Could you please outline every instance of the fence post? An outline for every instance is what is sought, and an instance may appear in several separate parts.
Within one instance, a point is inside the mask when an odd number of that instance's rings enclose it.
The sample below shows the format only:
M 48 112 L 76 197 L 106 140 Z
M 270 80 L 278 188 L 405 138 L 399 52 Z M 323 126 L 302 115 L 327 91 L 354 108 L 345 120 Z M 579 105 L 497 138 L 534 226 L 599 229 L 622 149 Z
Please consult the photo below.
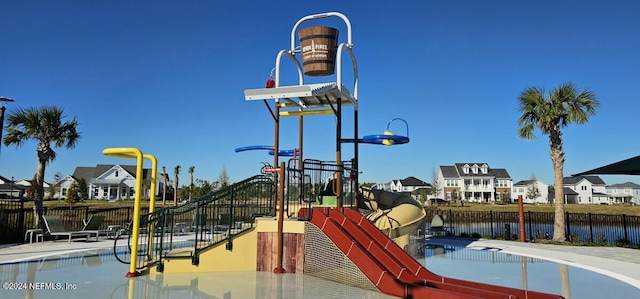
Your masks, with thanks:
M 630 244 L 630 240 L 628 238 L 627 225 L 626 214 L 622 214 L 623 224 L 623 229 L 624 239 L 625 243 Z
M 571 241 L 571 236 L 570 222 L 569 215 L 571 215 L 567 212 L 565 212 L 565 225 L 566 223 L 567 236 L 565 236 L 565 240 L 568 239 Z
M 20 206 L 19 221 L 18 219 L 19 225 L 19 232 L 20 230 L 21 234 L 24 234 L 26 230 L 25 229 L 25 222 L 24 224 L 25 217 L 24 212 L 25 214 L 24 207 L 24 201 L 21 197 L 20 202 Z
M 533 240 L 534 238 L 532 227 L 531 218 L 532 218 L 531 213 L 531 211 L 527 211 L 527 216 L 529 227 L 529 232 L 530 240 Z
M 595 241 L 593 237 L 593 231 L 592 218 L 592 214 L 590 213 L 588 213 L 588 218 L 590 234 L 590 240 L 591 242 L 595 242 Z
M 493 217 L 492 210 L 489 211 L 490 220 L 491 236 L 494 237 L 495 237 L 493 225 Z

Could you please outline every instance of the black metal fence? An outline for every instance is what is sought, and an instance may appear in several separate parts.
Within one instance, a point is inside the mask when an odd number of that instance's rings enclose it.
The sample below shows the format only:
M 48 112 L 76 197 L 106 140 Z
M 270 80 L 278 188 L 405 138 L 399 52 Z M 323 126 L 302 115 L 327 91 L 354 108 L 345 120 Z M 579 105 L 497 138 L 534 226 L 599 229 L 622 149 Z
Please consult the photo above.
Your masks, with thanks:
M 565 213 L 566 222 L 565 231 L 568 239 L 575 242 L 604 242 L 614 245 L 640 245 L 640 216 L 572 213 Z M 455 236 L 483 237 L 507 239 L 518 239 L 520 230 L 518 213 L 514 212 L 435 210 L 427 209 L 427 229 L 434 214 L 443 214 L 447 216 L 445 223 Z M 45 208 L 44 215 L 59 215 L 68 230 L 80 230 L 83 226 L 82 220 L 94 215 L 106 216 L 101 229 L 105 229 L 110 225 L 119 225 L 124 227 L 131 222 L 133 215 L 133 207 L 120 207 L 98 208 L 79 205 L 69 207 Z M 25 203 L 18 201 L 0 201 L 0 244 L 20 243 L 24 241 L 26 230 L 33 228 L 33 208 L 25 208 Z M 273 203 L 268 195 L 273 193 L 267 180 L 260 188 L 265 188 L 261 206 L 256 210 L 237 208 L 248 204 L 252 205 L 251 200 L 240 200 L 231 211 L 225 201 L 213 201 L 205 207 L 200 207 L 197 213 L 205 213 L 200 221 L 207 222 L 219 221 L 223 218 L 233 221 L 244 220 L 256 214 L 272 214 Z M 526 240 L 545 239 L 553 235 L 554 212 L 532 212 L 524 213 L 525 231 Z M 193 224 L 195 211 L 188 213 L 177 213 L 172 221 Z M 140 214 L 147 215 L 149 209 L 143 208 Z M 292 206 L 299 202 L 297 198 L 291 201 Z M 307 206 L 309 200 L 303 200 L 302 204 Z M 227 213 L 230 217 L 221 217 Z
M 81 230 L 84 225 L 83 220 L 88 220 L 91 216 L 98 215 L 106 216 L 100 229 L 105 229 L 112 225 L 119 225 L 124 228 L 132 219 L 133 210 L 133 206 L 115 207 L 94 207 L 78 205 L 67 207 L 57 207 L 53 208 L 45 207 L 43 210 L 43 215 L 59 215 L 66 229 L 70 231 L 74 231 Z M 20 243 L 25 240 L 25 232 L 29 229 L 34 229 L 34 209 L 30 207 L 25 207 L 25 201 L 0 201 L 0 233 L 0 244 Z M 142 208 L 141 212 L 145 214 L 149 212 L 147 208 Z
M 565 213 L 565 232 L 568 240 L 575 242 L 604 242 L 614 245 L 640 245 L 640 216 L 595 214 L 587 213 Z M 436 214 L 446 215 L 445 226 L 454 236 L 479 237 L 509 239 L 519 239 L 520 229 L 518 212 L 471 211 L 441 210 L 427 209 L 427 223 Z M 554 224 L 554 212 L 533 212 L 529 211 L 524 213 L 524 231 L 527 240 L 542 239 L 547 239 L 553 236 Z

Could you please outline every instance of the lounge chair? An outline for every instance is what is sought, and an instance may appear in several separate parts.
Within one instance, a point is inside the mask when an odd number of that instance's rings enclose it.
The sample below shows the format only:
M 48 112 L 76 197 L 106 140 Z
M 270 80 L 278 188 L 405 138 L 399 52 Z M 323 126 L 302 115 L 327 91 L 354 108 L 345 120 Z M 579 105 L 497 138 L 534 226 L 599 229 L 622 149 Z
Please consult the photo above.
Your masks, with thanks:
M 227 232 L 230 228 L 231 221 L 231 217 L 230 214 L 220 214 L 219 218 L 216 225 L 215 224 L 213 229 L 214 233 L 220 233 Z
M 195 235 L 209 234 L 211 233 L 212 227 L 207 226 L 207 222 L 206 215 L 194 215 L 193 218 L 193 224 L 190 230 L 195 232 L 197 234 Z
M 90 217 L 88 221 L 83 220 L 84 226 L 81 232 L 88 232 L 91 236 L 95 235 L 97 242 L 100 235 L 108 236 L 115 235 L 115 231 L 113 230 L 99 229 L 106 216 L 95 215 Z
M 64 226 L 59 216 L 55 215 L 44 215 L 42 216 L 45 226 L 47 235 L 54 236 L 54 242 L 58 236 L 67 236 L 69 243 L 73 237 L 85 237 L 87 242 L 88 242 L 90 234 L 89 232 L 75 231 L 67 231 Z
M 450 226 L 448 230 L 445 226 L 446 215 L 435 214 L 432 219 L 431 224 L 429 230 L 433 235 L 438 235 L 443 234 L 448 236 L 452 234 L 452 229 Z

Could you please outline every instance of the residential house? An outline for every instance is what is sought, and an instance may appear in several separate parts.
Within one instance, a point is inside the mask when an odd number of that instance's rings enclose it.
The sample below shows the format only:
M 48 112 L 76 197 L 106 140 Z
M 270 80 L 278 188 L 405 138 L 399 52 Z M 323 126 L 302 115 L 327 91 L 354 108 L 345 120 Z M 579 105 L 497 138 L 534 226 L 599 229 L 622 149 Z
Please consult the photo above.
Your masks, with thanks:
M 606 193 L 606 185 L 600 177 L 596 176 L 574 176 L 570 177 L 564 177 L 563 182 L 564 190 L 569 189 L 576 194 L 568 194 L 565 191 L 565 203 L 574 204 L 611 204 L 611 201 Z
M 512 189 L 513 182 L 506 169 L 500 168 L 490 168 L 487 163 L 456 163 L 452 166 L 440 166 L 437 179 L 439 188 L 444 196 L 446 200 L 460 200 L 472 202 L 492 202 L 511 199 Z
M 87 184 L 89 199 L 105 199 L 109 200 L 132 199 L 135 197 L 136 176 L 136 165 L 121 165 L 117 164 L 113 165 L 99 164 L 94 167 L 76 167 L 72 176 L 66 176 L 56 184 L 58 192 L 56 198 L 64 198 L 67 191 L 73 182 L 83 178 Z M 143 169 L 143 184 L 144 190 L 143 197 L 148 196 L 151 191 L 150 188 L 151 169 Z M 157 194 L 163 189 L 163 180 L 157 179 L 155 194 Z M 161 178 L 158 174 L 156 177 Z
M 26 187 L 18 184 L 14 181 L 12 179 L 8 179 L 0 175 L 0 198 L 5 199 L 9 199 L 24 198 L 26 191 Z
M 415 198 L 415 199 L 419 199 L 421 194 L 429 195 L 431 187 L 431 185 L 417 178 L 411 176 L 404 179 L 392 180 L 391 182 L 373 185 L 373 188 L 383 190 L 404 194 L 409 195 Z
M 512 195 L 515 202 L 522 195 L 523 202 L 528 204 L 545 203 L 550 203 L 549 192 L 549 186 L 543 182 L 538 180 L 525 180 L 517 182 L 513 186 L 513 191 Z
M 606 186 L 605 188 L 611 202 L 611 203 L 616 204 L 628 202 L 632 203 L 634 205 L 640 204 L 640 185 L 630 182 L 625 182 Z

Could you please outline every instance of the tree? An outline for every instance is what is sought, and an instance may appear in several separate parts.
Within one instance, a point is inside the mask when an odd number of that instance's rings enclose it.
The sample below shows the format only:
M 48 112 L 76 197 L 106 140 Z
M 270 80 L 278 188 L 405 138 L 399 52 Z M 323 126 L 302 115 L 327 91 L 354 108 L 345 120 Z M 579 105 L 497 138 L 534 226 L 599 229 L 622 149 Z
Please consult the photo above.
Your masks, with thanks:
M 163 197 L 162 195 L 163 206 L 165 205 L 166 201 L 166 195 L 167 183 L 167 179 L 166 166 L 162 166 L 163 176 Z
M 222 188 L 223 188 L 229 185 L 229 177 L 226 170 L 226 168 L 223 164 L 223 168 L 220 173 L 218 179 L 219 187 Z
M 53 177 L 54 181 L 54 184 L 56 184 L 61 181 L 64 177 L 61 172 L 56 172 Z
M 517 132 L 520 138 L 527 139 L 535 139 L 534 130 L 538 129 L 543 134 L 549 136 L 550 155 L 552 162 L 554 173 L 555 194 L 554 199 L 554 230 L 553 241 L 566 241 L 565 226 L 563 180 L 563 168 L 565 160 L 565 153 L 563 148 L 562 129 L 572 123 L 579 124 L 586 124 L 599 106 L 599 102 L 595 94 L 587 89 L 580 91 L 570 82 L 563 84 L 549 92 L 546 99 L 544 89 L 533 87 L 528 87 L 518 96 L 519 110 L 522 114 L 518 121 L 520 127 Z
M 51 184 L 50 186 L 49 184 L 48 192 L 49 198 L 54 198 L 54 197 L 58 191 L 58 189 L 57 185 L 53 184 Z M 32 184 L 27 188 L 33 188 L 34 192 L 33 192 L 35 195 L 35 189 Z
M 85 179 L 83 178 L 81 178 L 77 180 L 77 184 L 79 200 L 83 201 L 87 199 L 88 199 L 88 186 Z
M 178 201 L 178 186 L 179 180 L 178 176 L 180 172 L 182 166 L 178 165 L 174 168 L 174 205 L 177 205 Z
M 193 187 L 194 187 L 193 180 L 193 175 L 195 168 L 195 166 L 190 166 L 189 169 L 190 179 L 189 190 L 189 194 L 188 196 L 190 201 L 192 199 Z
M 80 134 L 77 130 L 78 122 L 75 116 L 71 121 L 63 122 L 64 114 L 63 108 L 52 106 L 44 106 L 37 108 L 17 109 L 8 115 L 7 133 L 3 140 L 5 146 L 15 145 L 17 147 L 34 138 L 38 142 L 37 149 L 37 154 L 38 164 L 35 176 L 35 183 L 36 194 L 34 202 L 34 224 L 39 227 L 39 221 L 42 215 L 44 192 L 44 183 L 45 171 L 48 163 L 56 159 L 56 152 L 52 149 L 52 145 L 57 148 L 64 147 L 73 149 L 80 138 Z
M 438 175 L 435 169 L 432 169 L 432 177 L 431 188 L 430 192 L 433 197 L 439 197 L 440 192 L 440 188 L 438 180 Z
M 540 197 L 540 194 L 538 186 L 536 177 L 532 174 L 530 181 L 529 179 L 529 183 L 527 186 L 527 198 L 532 199 L 535 201 L 536 198 Z
M 74 204 L 80 200 L 79 193 L 78 183 L 76 181 L 72 182 L 66 194 L 65 201 L 66 202 L 70 205 Z

